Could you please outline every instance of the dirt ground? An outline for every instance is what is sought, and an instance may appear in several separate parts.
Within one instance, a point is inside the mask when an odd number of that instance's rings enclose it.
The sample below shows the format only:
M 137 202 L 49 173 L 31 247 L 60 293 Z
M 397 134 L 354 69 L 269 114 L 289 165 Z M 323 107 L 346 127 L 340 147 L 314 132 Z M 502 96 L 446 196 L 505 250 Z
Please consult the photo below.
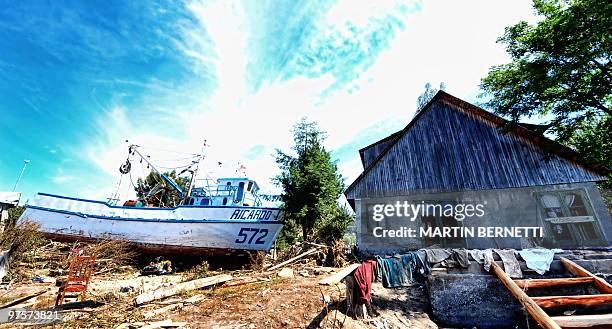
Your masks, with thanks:
M 341 269 L 317 266 L 318 258 L 305 257 L 291 264 L 273 271 L 262 271 L 265 260 L 251 264 L 250 270 L 210 270 L 208 263 L 198 263 L 190 268 L 177 263 L 179 274 L 141 276 L 129 245 L 114 240 L 93 244 L 66 244 L 15 233 L 23 248 L 11 258 L 9 271 L 0 284 L 0 310 L 0 321 L 6 309 L 44 310 L 54 307 L 58 289 L 57 280 L 65 279 L 70 264 L 76 252 L 97 255 L 86 295 L 79 298 L 95 304 L 59 311 L 62 320 L 45 326 L 51 328 L 112 328 L 125 329 L 182 328 L 428 328 L 438 328 L 427 316 L 428 303 L 422 286 L 398 289 L 385 289 L 379 283 L 374 284 L 368 318 L 355 319 L 352 311 L 350 317 L 345 299 L 346 289 L 343 283 L 330 286 L 319 285 L 318 281 Z M 175 287 L 179 283 L 221 274 L 230 275 L 232 279 L 219 285 L 194 290 L 180 291 L 170 296 L 136 306 L 135 298 L 141 294 Z M 0 328 L 15 328 L 17 323 L 4 323 Z
M 371 318 L 358 320 L 346 316 L 345 289 L 343 283 L 336 286 L 320 286 L 317 282 L 330 273 L 331 268 L 296 266 L 293 278 L 282 278 L 277 275 L 278 271 L 266 273 L 247 271 L 235 271 L 231 273 L 236 279 L 214 288 L 189 291 L 137 307 L 133 305 L 133 299 L 138 294 L 166 286 L 171 286 L 186 279 L 183 275 L 178 274 L 159 276 L 139 276 L 136 270 L 120 274 L 105 273 L 93 278 L 87 298 L 106 303 L 102 306 L 63 312 L 64 320 L 47 327 L 58 328 L 139 328 L 171 320 L 174 325 L 156 326 L 168 328 L 360 328 L 438 328 L 426 315 L 427 305 L 422 287 L 387 289 L 375 283 L 373 290 L 373 303 L 370 309 Z M 2 303 L 37 291 L 49 289 L 46 293 L 17 306 L 38 309 L 52 306 L 57 289 L 53 283 L 36 283 L 22 282 L 0 292 Z M 258 281 L 245 284 L 231 286 L 242 281 L 245 275 Z M 9 324 L 4 324 L 0 328 L 12 328 Z

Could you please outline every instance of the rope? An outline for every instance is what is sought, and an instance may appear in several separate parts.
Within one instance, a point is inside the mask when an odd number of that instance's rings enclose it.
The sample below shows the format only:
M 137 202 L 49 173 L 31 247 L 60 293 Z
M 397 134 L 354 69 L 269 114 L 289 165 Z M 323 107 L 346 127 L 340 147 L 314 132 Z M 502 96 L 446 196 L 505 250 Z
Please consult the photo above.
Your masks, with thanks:
M 527 329 L 530 329 L 529 320 L 529 314 L 525 306 L 522 306 L 522 309 L 525 315 L 526 321 L 526 323 Z M 528 287 L 528 283 L 526 283 L 523 287 L 523 291 L 526 295 L 527 293 Z
M 119 199 L 119 190 L 122 183 L 122 179 L 123 175 L 120 175 L 119 177 L 119 181 L 115 190 L 113 194 L 112 193 L 109 199 L 109 202 L 114 202 L 114 205 L 116 205 L 116 203 Z
M 196 156 L 200 156 L 199 154 L 184 152 L 177 151 L 173 150 L 171 150 L 155 147 L 148 146 L 142 145 L 138 145 L 139 147 L 144 148 L 161 151 L 163 152 L 188 155 Z

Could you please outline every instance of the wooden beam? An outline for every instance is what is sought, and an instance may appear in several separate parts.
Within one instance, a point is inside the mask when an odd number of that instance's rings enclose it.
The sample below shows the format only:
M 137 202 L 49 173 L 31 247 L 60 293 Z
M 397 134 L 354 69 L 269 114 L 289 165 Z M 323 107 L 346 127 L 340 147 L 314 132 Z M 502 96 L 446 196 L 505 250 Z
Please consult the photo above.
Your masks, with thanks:
M 574 305 L 586 306 L 601 305 L 612 304 L 612 294 L 601 294 L 597 295 L 585 295 L 563 296 L 556 296 L 534 297 L 531 298 L 541 307 L 546 308 L 561 306 Z
M 569 272 L 577 276 L 584 277 L 589 277 L 593 278 L 595 287 L 603 294 L 612 294 L 612 286 L 606 281 L 602 278 L 596 276 L 582 267 L 566 258 L 562 257 L 560 259 L 561 261 Z
M 140 305 L 155 300 L 175 295 L 181 292 L 199 289 L 209 286 L 228 281 L 232 279 L 232 276 L 225 274 L 215 276 L 179 283 L 173 286 L 169 287 L 160 288 L 150 292 L 139 295 L 134 299 L 135 305 Z
M 22 303 L 33 298 L 41 295 L 49 291 L 50 290 L 46 289 L 35 293 L 21 297 L 15 299 L 0 306 L 0 309 L 2 309 L 21 304 Z
M 287 260 L 276 265 L 270 267 L 265 270 L 269 271 L 277 269 L 293 262 L 299 259 L 318 251 L 316 247 L 305 252 Z
M 320 281 L 319 282 L 320 285 L 330 285 L 339 283 L 339 282 L 358 268 L 361 264 L 352 264 L 343 268 L 337 272 L 325 278 Z
M 514 280 L 518 287 L 522 289 L 529 288 L 536 288 L 551 287 L 572 285 L 581 284 L 591 283 L 595 280 L 590 277 L 580 277 L 576 278 L 566 278 L 544 279 L 532 279 L 518 280 Z
M 540 326 L 545 329 L 561 329 L 561 327 L 548 316 L 526 293 L 522 290 L 517 285 L 503 270 L 496 262 L 492 262 L 490 267 L 506 287 L 523 306 Z
M 612 314 L 602 314 L 598 315 L 583 315 L 563 316 L 559 316 L 551 317 L 558 325 L 562 327 L 579 328 L 586 328 L 596 326 L 612 325 Z

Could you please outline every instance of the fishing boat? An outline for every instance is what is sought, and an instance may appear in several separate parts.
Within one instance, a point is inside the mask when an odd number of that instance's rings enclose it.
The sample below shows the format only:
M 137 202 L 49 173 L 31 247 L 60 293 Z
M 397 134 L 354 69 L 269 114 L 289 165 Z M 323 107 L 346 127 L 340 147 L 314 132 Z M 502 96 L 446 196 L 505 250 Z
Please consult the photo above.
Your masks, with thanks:
M 184 191 L 174 180 L 158 171 L 148 158 L 141 153 L 137 145 L 130 145 L 128 159 L 120 168 L 122 175 L 130 172 L 132 157 L 140 158 L 172 188 L 177 191 L 181 201 L 178 205 L 166 207 L 146 207 L 146 197 L 142 200 L 125 202 L 122 206 L 115 205 L 107 201 L 100 201 L 42 193 L 38 193 L 35 199 L 27 204 L 26 208 L 19 221 L 31 221 L 38 224 L 41 232 L 51 239 L 67 241 L 86 241 L 108 239 L 124 240 L 137 244 L 143 251 L 163 255 L 183 254 L 208 256 L 225 255 L 246 255 L 250 251 L 269 251 L 282 227 L 283 211 L 274 207 L 262 207 L 262 198 L 259 194 L 259 187 L 255 181 L 246 177 L 219 178 L 213 184 L 197 187 L 193 186 L 199 166 L 198 160 L 196 170 L 191 170 L 191 179 L 188 190 Z M 150 196 L 160 189 L 156 186 L 146 196 Z

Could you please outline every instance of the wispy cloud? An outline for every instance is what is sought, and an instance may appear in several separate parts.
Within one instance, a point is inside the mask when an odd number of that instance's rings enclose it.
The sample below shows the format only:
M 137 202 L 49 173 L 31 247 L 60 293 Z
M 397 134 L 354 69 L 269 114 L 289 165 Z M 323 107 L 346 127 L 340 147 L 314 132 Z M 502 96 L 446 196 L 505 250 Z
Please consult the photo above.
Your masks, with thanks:
M 52 181 L 56 184 L 62 184 L 70 182 L 75 180 L 76 178 L 75 176 L 65 175 L 61 175 L 59 176 L 54 176 L 52 179 Z
M 205 170 L 213 176 L 233 175 L 239 161 L 246 166 L 248 174 L 258 180 L 265 190 L 276 190 L 268 180 L 277 173 L 273 155 L 275 148 L 289 149 L 291 142 L 290 127 L 304 115 L 316 121 L 330 134 L 326 144 L 340 160 L 339 166 L 349 182 L 361 171 L 357 149 L 403 127 L 412 116 L 415 102 L 425 83 L 445 81 L 450 92 L 469 100 L 477 93 L 479 80 L 489 66 L 506 60 L 503 48 L 494 42 L 504 27 L 521 19 L 532 19 L 529 1 L 363 1 L 193 1 L 182 2 L 121 2 L 101 8 L 79 7 L 58 9 L 59 19 L 44 10 L 17 4 L 12 4 L 13 20 L 0 20 L 0 28 L 12 31 L 20 37 L 10 41 L 40 58 L 16 63 L 23 55 L 0 56 L 0 73 L 13 85 L 26 85 L 19 91 L 24 95 L 37 95 L 7 106 L 29 107 L 28 118 L 38 111 L 49 118 L 48 129 L 32 120 L 22 123 L 30 145 L 35 148 L 37 138 L 57 147 L 58 155 L 74 160 L 65 164 L 65 172 L 48 179 L 44 174 L 55 162 L 48 158 L 33 161 L 33 172 L 57 185 L 50 187 L 101 199 L 111 194 L 121 178 L 124 199 L 134 193 L 129 177 L 121 177 L 117 169 L 127 156 L 127 141 L 144 145 L 151 156 L 166 167 L 173 167 L 172 155 L 158 149 L 192 153 L 199 151 L 207 139 Z M 145 174 L 148 168 L 134 165 L 134 176 Z M 15 148 L 11 151 L 15 159 L 26 157 Z M 34 165 L 47 160 L 44 170 Z M 41 15 L 26 15 L 33 10 Z

